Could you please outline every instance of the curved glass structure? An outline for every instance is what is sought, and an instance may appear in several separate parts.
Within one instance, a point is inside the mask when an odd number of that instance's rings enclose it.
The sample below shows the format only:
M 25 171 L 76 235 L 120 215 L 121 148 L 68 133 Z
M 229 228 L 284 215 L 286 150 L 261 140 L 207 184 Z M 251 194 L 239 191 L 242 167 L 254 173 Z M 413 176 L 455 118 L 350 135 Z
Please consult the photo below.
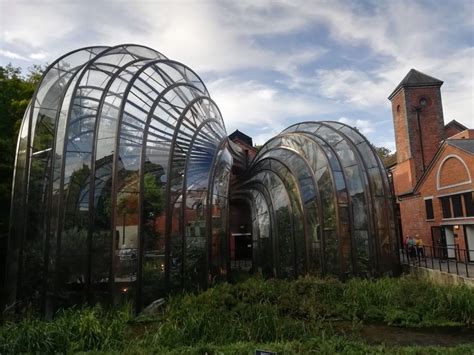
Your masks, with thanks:
M 323 121 L 299 123 L 288 128 L 265 144 L 253 161 L 247 174 L 250 178 L 242 182 L 235 191 L 231 191 L 231 199 L 245 200 L 252 210 L 252 229 L 254 258 L 256 265 L 263 274 L 269 276 L 296 277 L 303 274 L 333 274 L 344 278 L 351 275 L 372 276 L 397 273 L 398 263 L 398 240 L 396 235 L 390 190 L 385 169 L 369 143 L 358 131 L 338 122 Z M 271 259 L 268 251 L 273 250 Z
M 217 280 L 230 278 L 234 254 L 229 231 L 230 205 L 242 206 L 237 215 L 251 224 L 251 269 L 268 276 L 293 277 L 307 273 L 345 275 L 375 275 L 393 272 L 398 264 L 393 214 L 385 171 L 367 141 L 355 130 L 336 122 L 309 122 L 290 127 L 265 144 L 251 164 L 241 147 L 228 139 L 220 112 L 200 78 L 189 68 L 149 48 L 135 45 L 121 45 L 113 47 L 88 47 L 66 54 L 47 68 L 25 114 L 19 134 L 12 198 L 10 234 L 8 242 L 5 304 L 28 303 L 48 314 L 58 307 L 85 302 L 133 300 L 138 309 L 173 290 L 205 288 Z

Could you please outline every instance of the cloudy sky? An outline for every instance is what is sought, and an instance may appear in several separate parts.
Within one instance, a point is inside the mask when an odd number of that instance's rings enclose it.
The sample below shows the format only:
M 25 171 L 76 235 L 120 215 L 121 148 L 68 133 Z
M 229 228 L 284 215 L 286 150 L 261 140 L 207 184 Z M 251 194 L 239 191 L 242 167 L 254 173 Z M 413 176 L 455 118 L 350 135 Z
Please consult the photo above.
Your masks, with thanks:
M 229 134 L 237 128 L 254 137 L 255 143 L 261 143 L 292 123 L 305 120 L 338 120 L 357 127 L 377 145 L 395 149 L 390 104 L 387 97 L 411 67 L 444 81 L 442 88 L 445 122 L 455 119 L 470 127 L 474 127 L 474 1 L 439 0 L 423 1 L 406 0 L 368 1 L 259 1 L 230 1 L 48 0 L 0 0 L 0 65 L 12 64 L 26 68 L 34 64 L 44 64 L 75 48 L 98 44 L 139 43 L 156 49 L 168 57 L 185 63 L 199 74 L 222 111 Z

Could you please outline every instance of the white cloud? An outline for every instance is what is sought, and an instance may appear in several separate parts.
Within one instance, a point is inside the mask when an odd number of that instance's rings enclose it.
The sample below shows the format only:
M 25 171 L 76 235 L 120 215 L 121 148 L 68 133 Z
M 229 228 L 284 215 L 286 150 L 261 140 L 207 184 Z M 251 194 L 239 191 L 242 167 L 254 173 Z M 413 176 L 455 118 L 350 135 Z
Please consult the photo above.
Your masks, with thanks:
M 49 54 L 43 51 L 39 51 L 41 52 L 32 53 L 28 56 L 33 60 L 43 60 L 47 58 Z
M 317 78 L 319 89 L 319 93 L 323 96 L 343 102 L 344 101 L 357 106 L 373 106 L 386 105 L 390 87 L 387 81 L 378 79 L 374 74 L 370 76 L 366 73 L 362 71 L 344 69 L 324 70 L 317 70 Z
M 71 31 L 79 25 L 73 16 L 77 6 L 70 2 L 64 3 L 60 1 L 43 1 L 39 2 L 33 1 L 29 2 L 17 1 L 0 1 L 1 20 L 0 35 L 0 41 L 10 45 L 16 45 L 21 44 L 33 48 L 40 48 L 53 43 L 57 40 L 70 34 Z
M 297 65 L 317 59 L 323 51 L 321 48 L 297 48 L 281 53 L 261 45 L 255 39 L 255 35 L 282 33 L 300 26 L 302 20 L 286 20 L 283 6 L 279 11 L 259 12 L 257 7 L 250 3 L 176 2 L 139 2 L 132 13 L 128 2 L 97 2 L 87 1 L 76 3 L 56 1 L 28 2 L 16 2 L 3 0 L 0 4 L 1 15 L 0 40 L 10 46 L 19 46 L 35 53 L 40 48 L 59 55 L 77 47 L 94 44 L 140 43 L 155 48 L 171 58 L 182 61 L 200 73 L 208 71 L 221 72 L 250 68 L 272 68 L 279 71 L 288 72 L 294 70 Z M 268 3 L 269 8 L 278 6 Z M 35 60 L 45 59 L 37 56 Z
M 445 119 L 454 119 L 472 127 L 474 93 L 473 50 L 462 43 L 461 35 L 472 38 L 472 3 L 468 1 L 450 4 L 443 2 L 427 3 L 407 0 L 364 3 L 341 1 L 324 1 L 310 2 L 301 0 L 213 2 L 190 1 L 164 2 L 89 1 L 75 2 L 54 0 L 30 1 L 0 0 L 0 56 L 13 60 L 48 60 L 79 47 L 96 44 L 140 43 L 155 48 L 170 58 L 186 63 L 203 77 L 209 76 L 215 80 L 206 83 L 222 111 L 229 130 L 247 125 L 250 134 L 262 139 L 272 132 L 278 133 L 290 120 L 332 112 L 344 112 L 345 117 L 353 117 L 349 111 L 372 113 L 361 121 L 374 122 L 380 111 L 385 133 L 391 130 L 388 95 L 408 71 L 412 67 L 445 81 L 442 87 Z M 270 72 L 279 74 L 274 81 L 268 78 Z M 258 129 L 265 124 L 269 129 Z M 328 39 L 320 37 L 327 32 Z
M 10 59 L 29 60 L 23 56 L 19 54 L 8 50 L 4 50 L 0 49 L 0 56 L 3 56 Z
M 371 121 L 367 120 L 359 119 L 352 119 L 345 117 L 340 117 L 337 121 L 348 125 L 357 128 L 362 134 L 367 135 L 376 131 Z
M 392 125 L 392 119 L 368 118 L 360 119 L 362 118 L 354 118 L 345 116 L 341 116 L 337 121 L 356 128 L 373 144 L 378 147 L 383 147 L 387 148 L 391 151 L 395 151 L 394 131 Z
M 429 75 L 444 81 L 441 91 L 445 123 L 455 119 L 460 122 L 469 127 L 474 128 L 474 47 L 468 47 L 455 50 L 440 56 L 425 58 L 418 58 L 411 61 L 407 60 L 402 63 L 394 62 L 389 63 L 377 69 L 376 75 L 381 78 L 382 82 L 391 82 L 390 90 L 387 92 L 387 96 L 395 86 L 406 74 L 410 68 L 414 68 Z M 397 81 L 393 82 L 393 78 L 397 78 Z
M 280 91 L 272 87 L 252 81 L 242 82 L 231 77 L 210 82 L 207 86 L 211 95 L 218 104 L 224 118 L 228 132 L 238 129 L 246 129 L 255 131 L 255 141 L 261 145 L 263 138 L 277 134 L 287 126 L 300 118 L 334 112 L 334 107 L 322 100 L 312 97 L 296 95 L 290 92 Z

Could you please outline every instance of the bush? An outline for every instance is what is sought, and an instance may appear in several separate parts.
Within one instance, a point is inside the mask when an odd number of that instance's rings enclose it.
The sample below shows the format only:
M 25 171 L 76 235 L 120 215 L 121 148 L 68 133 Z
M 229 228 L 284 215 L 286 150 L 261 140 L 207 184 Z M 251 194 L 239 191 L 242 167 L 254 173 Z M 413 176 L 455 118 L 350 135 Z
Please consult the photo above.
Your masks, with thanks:
M 464 286 L 440 287 L 408 276 L 399 278 L 383 278 L 375 280 L 353 279 L 345 283 L 331 278 L 303 277 L 294 281 L 252 278 L 235 285 L 223 283 L 199 294 L 184 293 L 169 297 L 165 313 L 129 320 L 129 310 L 106 311 L 99 307 L 63 310 L 50 322 L 26 316 L 21 322 L 4 324 L 0 329 L 0 353 L 38 352 L 42 353 L 92 351 L 123 351 L 129 353 L 141 353 L 145 352 L 202 354 L 206 353 L 252 353 L 258 348 L 273 350 L 279 353 L 338 352 L 381 353 L 390 348 L 369 346 L 352 336 L 363 321 L 374 321 L 398 326 L 415 327 L 439 325 L 471 325 L 474 318 L 474 292 Z M 416 353 L 420 351 L 415 348 L 405 348 L 399 353 Z M 344 331 L 339 324 L 349 324 L 349 328 Z
M 104 311 L 101 307 L 97 306 L 92 308 L 74 309 L 59 311 L 53 321 L 40 320 L 29 316 L 17 323 L 8 322 L 0 328 L 0 354 L 73 352 L 95 350 L 118 350 L 122 348 L 125 340 L 125 335 L 129 312 L 125 309 L 118 311 Z

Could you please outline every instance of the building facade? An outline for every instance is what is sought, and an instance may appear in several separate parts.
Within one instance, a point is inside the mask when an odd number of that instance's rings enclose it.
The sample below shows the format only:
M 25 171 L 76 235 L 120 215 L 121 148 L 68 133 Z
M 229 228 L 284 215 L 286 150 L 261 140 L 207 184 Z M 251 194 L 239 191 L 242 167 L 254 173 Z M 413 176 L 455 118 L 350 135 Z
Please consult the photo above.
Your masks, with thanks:
M 472 179 L 474 172 L 474 131 L 453 120 L 445 125 L 444 122 L 440 88 L 444 82 L 412 69 L 388 98 L 391 100 L 396 142 L 396 163 L 389 167 L 399 210 L 402 238 L 420 236 L 427 249 L 435 256 L 474 261 L 474 209 L 473 205 L 474 183 Z

